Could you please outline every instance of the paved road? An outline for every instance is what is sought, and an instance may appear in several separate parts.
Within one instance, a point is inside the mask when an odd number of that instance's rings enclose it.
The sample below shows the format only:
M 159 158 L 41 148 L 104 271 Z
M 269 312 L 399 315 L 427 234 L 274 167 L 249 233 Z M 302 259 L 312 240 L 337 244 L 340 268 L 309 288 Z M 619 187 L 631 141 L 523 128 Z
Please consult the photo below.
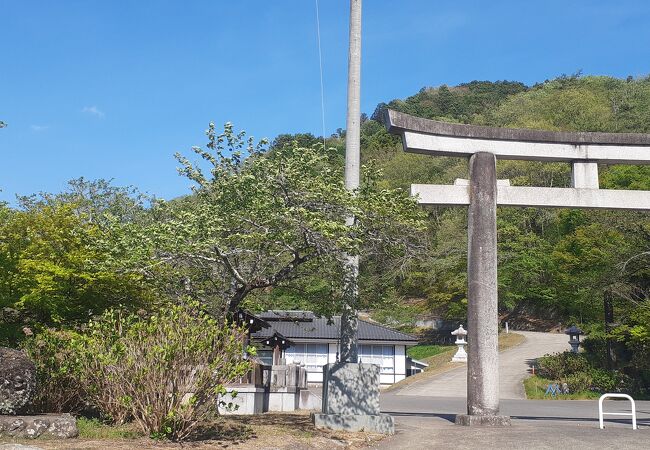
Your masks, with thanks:
M 521 344 L 500 353 L 499 365 L 500 375 L 500 399 L 526 399 L 523 387 L 523 379 L 529 375 L 530 363 L 536 358 L 547 354 L 569 350 L 568 337 L 563 334 L 516 331 L 527 339 Z M 467 388 L 466 365 L 433 377 L 426 378 L 396 391 L 396 395 L 415 396 L 448 397 L 465 397 Z
M 637 402 L 637 417 L 639 429 L 633 432 L 629 419 L 611 415 L 615 420 L 606 419 L 605 430 L 598 429 L 598 401 L 528 400 L 501 400 L 501 413 L 512 417 L 512 427 L 461 427 L 453 424 L 456 415 L 466 411 L 465 398 L 455 398 L 397 395 L 393 393 L 384 393 L 381 399 L 382 411 L 394 416 L 396 423 L 396 434 L 381 441 L 375 448 L 396 450 L 405 449 L 554 449 L 635 449 L 650 448 L 650 402 Z M 629 412 L 629 402 L 607 401 L 605 411 Z
M 396 422 L 396 434 L 381 441 L 375 448 L 395 450 L 419 448 L 424 449 L 590 449 L 633 449 L 650 448 L 650 402 L 637 402 L 637 414 L 639 430 L 632 431 L 629 417 L 611 416 L 617 420 L 607 420 L 605 431 L 598 428 L 598 401 L 525 400 L 522 381 L 527 376 L 531 361 L 545 354 L 568 350 L 567 335 L 561 334 L 519 332 L 526 337 L 526 341 L 518 346 L 500 353 L 500 381 L 501 413 L 512 418 L 512 427 L 462 427 L 454 425 L 455 415 L 466 413 L 466 366 L 436 376 L 425 379 L 396 391 L 381 393 L 381 411 L 392 415 Z M 629 402 L 611 401 L 606 404 L 606 411 L 629 412 Z

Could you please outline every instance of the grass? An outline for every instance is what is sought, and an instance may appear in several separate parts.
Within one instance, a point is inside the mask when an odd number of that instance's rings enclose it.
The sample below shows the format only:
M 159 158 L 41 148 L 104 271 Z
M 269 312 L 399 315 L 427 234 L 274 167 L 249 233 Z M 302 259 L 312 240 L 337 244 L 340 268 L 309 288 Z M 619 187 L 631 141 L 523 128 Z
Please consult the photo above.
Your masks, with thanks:
M 205 450 L 219 448 L 236 448 L 240 450 L 258 450 L 262 448 L 306 448 L 322 450 L 340 448 L 359 450 L 379 441 L 386 436 L 364 432 L 354 433 L 348 432 L 316 429 L 307 410 L 291 413 L 269 413 L 247 416 L 223 416 L 202 424 L 198 434 L 188 441 L 181 443 L 152 439 L 140 432 L 134 424 L 130 424 L 118 426 L 105 424 L 96 419 L 77 418 L 77 425 L 80 433 L 78 438 L 63 441 L 52 438 L 38 438 L 38 447 L 44 450 L 149 450 L 168 449 L 181 450 L 190 448 L 194 450 Z M 34 439 L 12 439 L 13 444 L 34 445 Z
M 146 436 L 132 423 L 121 425 L 108 425 L 103 423 L 97 419 L 88 419 L 83 417 L 77 418 L 77 425 L 79 432 L 79 437 L 87 439 L 136 439 Z
M 514 332 L 509 333 L 499 333 L 499 351 L 503 351 L 507 349 L 518 345 L 524 342 L 526 338 L 522 335 Z
M 527 398 L 530 399 L 555 400 L 585 400 L 598 399 L 601 394 L 593 391 L 584 391 L 567 394 L 558 394 L 554 396 L 549 394 L 545 394 L 549 384 L 555 383 L 555 381 L 534 375 L 524 380 L 524 386 Z
M 421 344 L 407 349 L 407 355 L 412 358 L 418 360 L 423 360 L 449 350 L 451 348 L 455 348 L 455 346 L 429 345 Z
M 457 350 L 457 346 L 449 346 L 441 352 L 437 354 L 423 359 L 423 363 L 424 362 L 428 364 L 427 372 L 428 371 L 441 368 L 451 361 L 451 359 Z

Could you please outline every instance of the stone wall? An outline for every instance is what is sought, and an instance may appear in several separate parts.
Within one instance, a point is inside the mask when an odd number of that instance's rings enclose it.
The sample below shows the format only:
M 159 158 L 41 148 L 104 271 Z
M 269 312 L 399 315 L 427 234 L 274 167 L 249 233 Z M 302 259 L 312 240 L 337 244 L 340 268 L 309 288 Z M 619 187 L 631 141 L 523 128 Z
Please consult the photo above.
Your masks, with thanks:
M 6 415 L 0 416 L 0 437 L 22 438 L 33 439 L 40 437 L 67 438 L 73 438 L 78 436 L 78 431 L 75 418 L 69 414 L 42 414 L 44 415 L 22 416 L 10 416 Z
M 304 366 L 296 364 L 283 364 L 271 366 L 264 366 L 261 371 L 261 383 L 256 385 L 250 384 L 239 384 L 227 386 L 228 394 L 222 397 L 222 401 L 238 406 L 234 408 L 219 407 L 221 414 L 258 414 L 270 411 L 290 412 L 300 409 L 321 409 L 321 399 L 307 389 L 307 373 Z
M 33 399 L 36 389 L 36 369 L 34 364 L 25 353 L 18 350 L 8 348 L 0 347 L 0 414 L 17 414 L 25 412 Z

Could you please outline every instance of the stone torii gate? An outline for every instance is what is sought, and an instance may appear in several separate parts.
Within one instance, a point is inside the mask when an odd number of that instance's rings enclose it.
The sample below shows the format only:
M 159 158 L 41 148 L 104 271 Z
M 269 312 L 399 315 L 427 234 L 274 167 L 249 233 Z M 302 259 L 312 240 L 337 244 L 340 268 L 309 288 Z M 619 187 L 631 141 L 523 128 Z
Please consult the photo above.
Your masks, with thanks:
M 470 180 L 456 180 L 455 185 L 411 185 L 411 194 L 419 197 L 419 203 L 425 205 L 468 206 L 468 333 L 469 340 L 467 384 L 467 415 L 458 415 L 455 423 L 463 425 L 490 425 L 509 424 L 510 417 L 499 415 L 498 334 L 497 249 L 496 215 L 497 205 L 506 206 L 650 210 L 650 191 L 609 190 L 599 189 L 598 176 L 598 164 L 650 164 L 650 135 L 629 133 L 556 132 L 522 129 L 512 129 L 445 123 L 416 117 L 386 109 L 384 119 L 388 132 L 400 135 L 406 152 L 437 156 L 452 156 L 469 158 Z M 502 159 L 559 162 L 572 164 L 572 188 L 527 187 L 511 186 L 508 180 L 496 180 L 496 158 Z

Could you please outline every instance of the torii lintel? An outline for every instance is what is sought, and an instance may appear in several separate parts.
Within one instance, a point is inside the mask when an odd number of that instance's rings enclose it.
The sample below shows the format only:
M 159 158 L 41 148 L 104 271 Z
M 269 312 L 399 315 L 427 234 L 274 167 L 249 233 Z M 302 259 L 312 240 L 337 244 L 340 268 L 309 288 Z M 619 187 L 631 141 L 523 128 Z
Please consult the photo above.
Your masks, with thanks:
M 438 156 L 470 157 L 479 152 L 491 153 L 498 159 L 523 160 L 572 163 L 572 188 L 497 186 L 497 204 L 505 206 L 554 207 L 612 209 L 650 210 L 650 191 L 612 190 L 599 189 L 598 164 L 650 164 L 650 134 L 630 133 L 570 132 L 504 128 L 447 123 L 416 117 L 386 109 L 384 118 L 387 129 L 391 133 L 401 135 L 404 149 L 407 152 Z M 432 205 L 469 205 L 469 186 L 428 185 L 411 185 L 412 195 L 418 195 L 421 204 Z
M 405 152 L 434 155 L 468 157 L 477 152 L 483 151 L 492 153 L 499 159 L 569 162 L 579 161 L 586 162 L 598 162 L 610 164 L 650 164 L 650 134 L 628 133 L 572 132 L 505 128 L 449 123 L 420 118 L 392 110 L 386 110 L 384 114 L 385 126 L 390 133 L 401 135 Z

